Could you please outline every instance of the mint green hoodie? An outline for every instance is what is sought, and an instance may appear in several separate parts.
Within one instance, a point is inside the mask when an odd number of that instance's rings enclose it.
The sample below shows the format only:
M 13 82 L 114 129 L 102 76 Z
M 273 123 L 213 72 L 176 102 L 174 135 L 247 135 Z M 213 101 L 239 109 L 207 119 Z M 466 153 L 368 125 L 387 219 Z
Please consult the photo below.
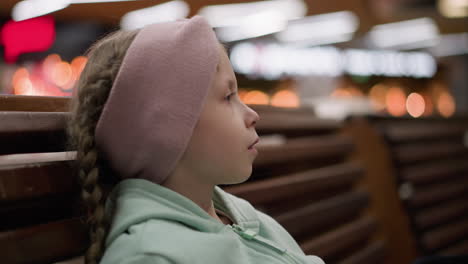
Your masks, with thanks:
M 216 185 L 213 196 L 214 207 L 233 219 L 234 225 L 226 225 L 216 220 L 191 200 L 180 194 L 162 186 L 143 179 L 125 179 L 114 188 L 106 202 L 106 213 L 116 210 L 106 241 L 106 250 L 100 264 L 125 264 L 129 263 L 140 264 L 275 264 L 324 264 L 322 260 L 315 256 L 306 256 L 288 232 L 271 217 L 257 210 L 247 201 L 224 191 Z

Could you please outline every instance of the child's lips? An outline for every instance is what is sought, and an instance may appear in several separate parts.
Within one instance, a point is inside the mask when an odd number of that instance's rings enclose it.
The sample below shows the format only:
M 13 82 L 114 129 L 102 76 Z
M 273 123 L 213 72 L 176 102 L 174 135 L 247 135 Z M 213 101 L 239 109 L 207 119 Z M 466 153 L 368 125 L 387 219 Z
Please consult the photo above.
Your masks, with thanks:
M 248 148 L 249 150 L 253 148 L 254 148 L 255 144 L 257 144 L 259 142 L 259 138 L 257 138 Z
M 250 152 L 256 154 L 258 154 L 258 150 L 254 147 L 252 147 L 247 150 Z

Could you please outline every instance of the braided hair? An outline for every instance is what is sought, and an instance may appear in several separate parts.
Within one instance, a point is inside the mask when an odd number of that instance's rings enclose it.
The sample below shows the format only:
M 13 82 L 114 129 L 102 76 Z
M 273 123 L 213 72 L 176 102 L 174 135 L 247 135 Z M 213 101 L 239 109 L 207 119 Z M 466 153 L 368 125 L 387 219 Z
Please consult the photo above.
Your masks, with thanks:
M 70 102 L 70 114 L 67 124 L 68 145 L 72 150 L 76 150 L 76 169 L 81 187 L 81 197 L 87 209 L 86 221 L 88 225 L 90 245 L 85 254 L 85 264 L 98 264 L 104 252 L 104 244 L 111 218 L 104 213 L 104 207 L 107 194 L 105 187 L 111 187 L 119 182 L 119 177 L 110 170 L 105 160 L 100 157 L 95 144 L 94 132 L 101 113 L 126 52 L 138 31 L 116 31 L 109 34 L 94 44 L 87 52 L 88 61 L 80 77 Z

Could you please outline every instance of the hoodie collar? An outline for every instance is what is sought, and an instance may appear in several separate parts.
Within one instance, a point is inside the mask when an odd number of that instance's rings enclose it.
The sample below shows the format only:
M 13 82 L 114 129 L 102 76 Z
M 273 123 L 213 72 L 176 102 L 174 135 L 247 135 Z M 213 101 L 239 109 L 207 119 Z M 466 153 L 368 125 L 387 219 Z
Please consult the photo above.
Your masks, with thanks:
M 245 200 L 235 196 L 225 191 L 219 187 L 215 186 L 213 197 L 213 202 L 215 207 L 223 212 L 233 219 L 235 224 L 242 226 L 243 228 L 250 229 L 258 233 L 259 231 L 260 224 L 256 211 L 252 205 Z
M 130 178 L 120 181 L 113 189 L 106 200 L 105 211 L 107 215 L 113 214 L 110 229 L 106 241 L 106 247 L 122 233 L 126 231 L 130 226 L 141 223 L 150 219 L 156 219 L 179 222 L 192 228 L 204 232 L 210 232 L 217 233 L 226 226 L 216 220 L 194 202 L 186 197 L 170 189 L 163 186 L 144 179 Z M 213 197 L 213 202 L 216 209 L 220 210 L 229 216 L 237 224 L 245 228 L 258 232 L 259 230 L 259 222 L 257 214 L 254 208 L 246 201 L 230 194 L 226 192 L 219 187 L 215 186 Z

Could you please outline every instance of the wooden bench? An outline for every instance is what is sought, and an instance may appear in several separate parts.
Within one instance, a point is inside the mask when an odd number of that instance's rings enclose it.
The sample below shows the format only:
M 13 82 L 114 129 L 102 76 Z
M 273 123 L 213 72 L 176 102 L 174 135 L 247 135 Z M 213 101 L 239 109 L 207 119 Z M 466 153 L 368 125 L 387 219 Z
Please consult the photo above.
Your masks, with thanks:
M 364 171 L 360 163 L 350 160 L 350 155 L 355 147 L 353 139 L 342 132 L 342 123 L 316 119 L 308 109 L 283 109 L 255 106 L 255 110 L 262 116 L 256 130 L 262 138 L 263 145 L 258 147 L 260 153 L 255 161 L 252 177 L 246 182 L 235 186 L 222 186 L 225 190 L 248 200 L 258 208 L 274 217 L 294 236 L 306 253 L 323 257 L 328 264 L 333 263 L 349 264 L 354 263 L 395 263 L 386 261 L 386 243 L 378 222 L 370 211 L 371 197 L 362 183 Z M 80 257 L 88 244 L 87 232 L 83 218 L 83 209 L 79 202 L 79 188 L 73 168 L 74 153 L 65 151 L 63 130 L 67 114 L 68 98 L 16 96 L 0 96 L 0 190 L 1 214 L 0 247 L 2 251 L 2 263 L 75 263 L 83 263 Z M 77 257 L 73 262 L 68 260 Z
M 86 227 L 81 216 L 83 211 L 79 204 L 79 187 L 70 165 L 74 157 L 73 153 L 65 152 L 65 135 L 64 130 L 68 100 L 64 98 L 40 98 L 25 96 L 0 96 L 0 226 L 0 233 L 1 263 L 50 263 L 82 254 L 88 243 Z
M 347 133 L 355 138 L 358 150 L 353 154 L 355 159 L 360 160 L 366 168 L 369 185 L 374 187 L 370 191 L 374 203 L 373 207 L 388 239 L 388 245 L 392 256 L 399 255 L 406 262 L 419 256 L 428 255 L 468 254 L 468 149 L 466 145 L 466 137 L 468 129 L 468 118 L 459 117 L 447 119 L 437 118 L 425 118 L 417 119 L 368 116 L 350 118 L 347 123 Z

